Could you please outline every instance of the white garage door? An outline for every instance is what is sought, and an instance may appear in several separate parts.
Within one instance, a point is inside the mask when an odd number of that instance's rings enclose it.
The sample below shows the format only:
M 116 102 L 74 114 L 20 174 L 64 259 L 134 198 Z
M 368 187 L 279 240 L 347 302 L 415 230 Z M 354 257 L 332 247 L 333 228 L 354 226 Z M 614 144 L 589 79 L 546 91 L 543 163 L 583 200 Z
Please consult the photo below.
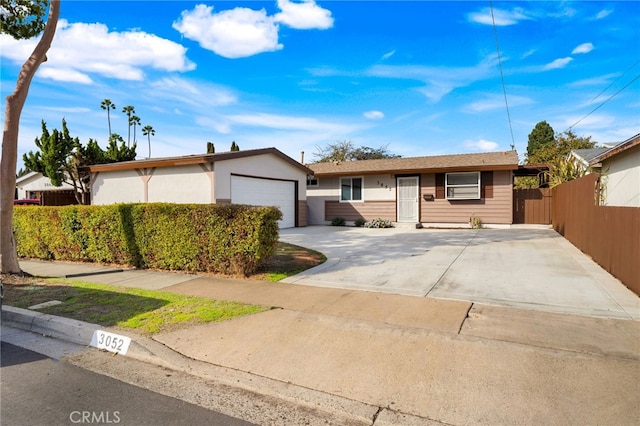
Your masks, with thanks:
M 260 206 L 275 206 L 279 207 L 283 214 L 283 218 L 279 223 L 279 228 L 290 228 L 295 227 L 295 182 L 273 180 L 238 176 L 231 176 L 231 202 L 235 204 L 244 204 Z

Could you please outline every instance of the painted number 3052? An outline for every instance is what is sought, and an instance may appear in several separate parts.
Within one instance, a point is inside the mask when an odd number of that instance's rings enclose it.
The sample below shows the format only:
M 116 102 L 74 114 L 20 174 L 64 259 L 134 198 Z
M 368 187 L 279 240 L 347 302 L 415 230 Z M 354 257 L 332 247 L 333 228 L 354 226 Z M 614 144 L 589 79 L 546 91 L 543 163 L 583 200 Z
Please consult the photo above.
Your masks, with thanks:
M 124 355 L 127 351 L 131 340 L 129 337 L 120 335 L 100 330 L 96 330 L 92 338 L 91 345 L 99 349 L 104 349 L 113 352 L 119 353 Z

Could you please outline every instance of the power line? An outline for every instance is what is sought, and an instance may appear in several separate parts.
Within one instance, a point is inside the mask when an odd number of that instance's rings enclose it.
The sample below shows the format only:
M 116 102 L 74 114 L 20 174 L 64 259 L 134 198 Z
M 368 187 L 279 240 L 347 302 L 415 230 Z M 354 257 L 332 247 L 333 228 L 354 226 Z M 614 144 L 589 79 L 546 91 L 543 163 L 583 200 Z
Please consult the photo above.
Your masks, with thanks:
M 512 125 L 508 103 L 507 98 L 506 88 L 504 78 L 502 63 L 498 39 L 497 28 L 495 22 L 492 0 L 490 0 L 490 8 L 496 45 L 500 73 L 505 103 L 509 126 L 512 142 L 511 147 L 513 151 L 515 148 L 515 141 L 513 133 Z
M 624 86 L 612 95 L 591 111 L 583 117 L 577 121 L 567 129 L 564 131 L 566 132 L 570 130 L 574 127 L 593 113 L 603 106 L 612 99 L 625 89 L 628 87 L 640 78 L 640 74 L 639 74 Z
M 640 60 L 638 60 L 621 75 L 604 89 L 589 102 L 592 102 L 597 99 L 601 95 L 616 83 L 628 72 L 632 69 L 639 63 L 640 63 Z

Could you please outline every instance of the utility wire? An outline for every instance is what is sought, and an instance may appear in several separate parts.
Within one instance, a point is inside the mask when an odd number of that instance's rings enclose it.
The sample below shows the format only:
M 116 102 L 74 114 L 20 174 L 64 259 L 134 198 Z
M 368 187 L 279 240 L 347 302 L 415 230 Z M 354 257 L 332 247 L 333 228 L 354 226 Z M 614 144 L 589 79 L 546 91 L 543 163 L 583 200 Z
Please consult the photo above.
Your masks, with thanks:
M 640 63 L 640 60 L 638 60 L 621 75 L 608 86 L 595 96 L 590 102 L 592 102 L 595 100 L 616 83 L 628 72 L 632 69 L 638 64 Z
M 612 99 L 625 89 L 628 87 L 640 78 L 640 74 L 639 74 L 624 86 L 608 98 L 587 114 L 583 117 L 577 121 L 567 129 L 564 131 L 566 132 L 570 130 L 574 127 L 593 113 L 603 106 Z
M 495 22 L 492 0 L 490 0 L 490 8 L 493 26 L 495 40 L 498 58 L 499 67 L 502 85 L 505 103 L 509 126 L 512 142 L 511 146 L 512 150 L 515 150 L 515 141 L 513 133 L 512 125 L 508 103 L 507 98 L 506 88 L 504 78 L 502 63 L 498 39 L 497 28 Z

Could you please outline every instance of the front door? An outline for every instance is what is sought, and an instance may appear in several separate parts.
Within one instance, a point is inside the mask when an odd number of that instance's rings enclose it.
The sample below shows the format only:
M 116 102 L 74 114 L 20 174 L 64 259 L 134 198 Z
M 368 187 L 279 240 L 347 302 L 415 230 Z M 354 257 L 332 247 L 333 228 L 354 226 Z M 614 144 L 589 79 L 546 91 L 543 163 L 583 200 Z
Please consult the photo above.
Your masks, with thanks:
M 419 197 L 418 182 L 419 180 L 417 176 L 411 177 L 397 177 L 397 210 L 398 222 L 406 222 L 415 223 L 419 222 Z

